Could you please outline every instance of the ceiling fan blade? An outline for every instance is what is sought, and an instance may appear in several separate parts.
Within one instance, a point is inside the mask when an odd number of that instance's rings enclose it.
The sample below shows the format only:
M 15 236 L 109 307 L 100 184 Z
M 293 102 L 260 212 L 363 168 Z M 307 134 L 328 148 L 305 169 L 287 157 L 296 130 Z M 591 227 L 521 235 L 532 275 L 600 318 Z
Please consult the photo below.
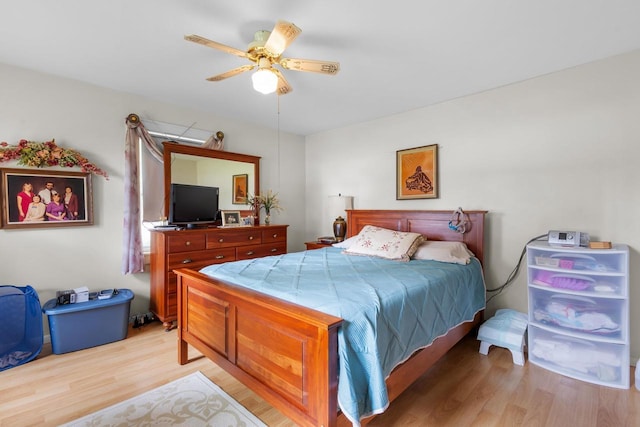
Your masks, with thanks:
M 285 69 L 308 72 L 313 72 L 332 75 L 337 74 L 340 68 L 340 64 L 337 62 L 314 60 L 291 58 L 284 58 L 279 61 L 279 64 Z
M 193 34 L 189 35 L 184 35 L 185 40 L 193 42 L 216 49 L 217 49 L 230 54 L 245 58 L 247 56 L 246 52 L 240 50 L 217 42 L 212 41 L 203 37 L 196 35 Z
M 271 68 L 272 71 L 277 75 L 278 79 L 278 84 L 276 90 L 277 95 L 284 95 L 289 93 L 293 90 L 281 72 L 275 68 Z
M 220 81 L 230 77 L 232 77 L 239 74 L 244 72 L 249 71 L 256 67 L 256 65 L 243 65 L 245 66 L 238 67 L 221 74 L 207 78 L 206 80 L 211 81 Z
M 284 51 L 302 31 L 302 30 L 292 23 L 284 21 L 278 21 L 263 47 L 275 57 L 280 56 Z

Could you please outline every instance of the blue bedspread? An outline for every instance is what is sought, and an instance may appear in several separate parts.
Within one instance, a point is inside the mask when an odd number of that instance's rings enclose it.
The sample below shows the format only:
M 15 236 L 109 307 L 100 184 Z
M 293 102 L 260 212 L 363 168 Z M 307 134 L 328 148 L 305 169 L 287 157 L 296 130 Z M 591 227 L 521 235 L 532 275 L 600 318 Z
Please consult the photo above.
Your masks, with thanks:
M 388 401 L 385 379 L 394 367 L 406 360 L 415 351 L 428 345 L 454 327 L 473 318 L 475 314 L 485 306 L 485 289 L 480 263 L 475 259 L 467 266 L 430 261 L 399 262 L 370 257 L 343 255 L 340 249 L 331 247 L 209 266 L 201 270 L 205 274 L 345 319 L 338 333 L 339 368 L 338 403 L 343 412 L 355 425 L 359 425 L 360 418 L 385 411 Z

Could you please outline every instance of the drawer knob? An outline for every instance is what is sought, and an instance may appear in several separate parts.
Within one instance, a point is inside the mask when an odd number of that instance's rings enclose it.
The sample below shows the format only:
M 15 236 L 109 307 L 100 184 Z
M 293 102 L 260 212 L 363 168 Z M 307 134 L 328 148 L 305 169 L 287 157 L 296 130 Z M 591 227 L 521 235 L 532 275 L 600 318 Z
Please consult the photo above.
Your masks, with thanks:
M 218 255 L 214 258 L 217 259 L 223 259 L 224 257 L 224 255 Z
M 275 235 L 274 233 L 272 237 L 274 238 L 277 238 L 278 234 L 277 236 L 277 232 Z
M 188 259 L 184 259 L 182 262 L 182 264 L 187 264 L 193 262 L 192 259 L 186 258 Z
M 249 251 L 245 254 L 250 256 L 254 254 L 254 251 Z
M 275 252 L 279 249 L 276 248 L 273 248 L 272 247 L 271 252 Z
M 224 241 L 223 237 L 222 239 L 221 237 L 219 240 L 219 243 L 223 243 Z
M 249 240 L 253 240 L 254 238 L 254 236 L 249 236 Z

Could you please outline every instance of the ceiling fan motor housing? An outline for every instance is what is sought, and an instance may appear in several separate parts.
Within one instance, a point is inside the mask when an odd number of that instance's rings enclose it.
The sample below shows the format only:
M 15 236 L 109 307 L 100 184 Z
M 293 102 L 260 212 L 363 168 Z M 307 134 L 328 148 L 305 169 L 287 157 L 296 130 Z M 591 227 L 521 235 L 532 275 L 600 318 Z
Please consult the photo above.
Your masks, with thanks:
M 251 52 L 259 48 L 264 48 L 265 45 L 271 33 L 270 31 L 264 30 L 259 30 L 254 33 L 254 39 L 248 46 L 248 51 Z

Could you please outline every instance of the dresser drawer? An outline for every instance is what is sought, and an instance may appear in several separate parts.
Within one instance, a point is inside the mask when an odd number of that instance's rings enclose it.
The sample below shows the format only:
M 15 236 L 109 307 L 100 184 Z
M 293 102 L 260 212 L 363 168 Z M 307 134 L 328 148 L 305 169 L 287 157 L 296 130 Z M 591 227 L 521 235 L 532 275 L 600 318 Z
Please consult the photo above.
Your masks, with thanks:
M 221 249 L 179 253 L 177 254 L 169 254 L 168 270 L 183 268 L 199 269 L 208 265 L 230 261 L 234 261 L 236 259 L 235 248 L 221 248 Z
M 238 260 L 255 258 L 286 253 L 286 242 L 282 242 L 282 243 L 254 245 L 239 247 L 236 250 L 236 256 Z
M 281 227 L 283 228 L 279 228 L 268 230 L 262 230 L 262 243 L 279 242 L 286 241 L 286 227 Z
M 233 230 L 219 230 L 216 232 L 207 233 L 206 238 L 206 249 L 229 247 L 235 247 L 243 245 L 261 244 L 261 234 L 259 230 L 251 229 L 242 230 L 235 227 Z
M 174 253 L 190 251 L 203 250 L 205 249 L 205 236 L 201 234 L 186 234 L 182 235 L 172 235 L 167 237 L 167 253 Z

